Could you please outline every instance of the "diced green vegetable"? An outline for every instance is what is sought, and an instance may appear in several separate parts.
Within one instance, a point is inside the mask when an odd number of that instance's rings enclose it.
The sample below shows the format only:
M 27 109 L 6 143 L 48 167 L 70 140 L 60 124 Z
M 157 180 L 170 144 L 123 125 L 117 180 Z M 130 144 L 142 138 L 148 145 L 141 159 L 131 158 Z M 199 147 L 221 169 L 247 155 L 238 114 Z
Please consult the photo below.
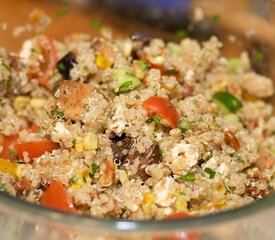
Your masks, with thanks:
M 239 122 L 240 120 L 240 118 L 237 114 L 231 113 L 227 114 L 223 117 L 224 122 L 226 123 L 235 122 Z
M 258 51 L 256 51 L 255 54 L 255 60 L 259 62 L 263 60 L 263 53 L 262 53 Z
M 192 182 L 196 180 L 195 175 L 196 174 L 190 172 L 190 173 L 185 174 L 187 175 L 183 175 L 177 178 L 177 180 L 184 181 L 188 181 Z
M 4 191 L 4 184 L 2 183 L 0 183 L 0 191 Z
M 213 95 L 213 99 L 215 103 L 219 106 L 224 113 L 229 112 L 235 112 L 241 108 L 243 106 L 241 101 L 234 96 L 228 92 L 217 92 Z M 225 107 L 226 109 L 223 108 Z
M 132 72 L 127 69 L 121 68 L 114 70 L 111 76 L 112 81 L 116 81 L 117 82 L 119 86 L 118 93 L 123 93 L 128 92 L 137 88 L 141 86 L 141 82 L 140 81 Z
M 187 118 L 184 118 L 180 120 L 178 126 L 178 127 L 181 131 L 184 135 L 185 133 L 189 128 L 190 130 L 190 125 L 187 120 Z
M 229 72 L 236 74 L 237 72 L 237 70 L 241 62 L 239 58 L 229 58 L 228 60 L 229 68 Z
M 215 177 L 216 173 L 213 169 L 209 168 L 205 168 L 204 172 L 205 171 L 208 175 L 209 173 L 209 178 L 212 179 Z
M 58 110 L 57 106 L 56 108 L 54 108 L 51 112 L 51 116 L 56 116 L 58 118 L 63 118 L 64 116 L 64 112 Z
M 63 62 L 59 62 L 57 66 L 57 67 L 59 71 L 59 72 L 63 72 L 66 68 Z

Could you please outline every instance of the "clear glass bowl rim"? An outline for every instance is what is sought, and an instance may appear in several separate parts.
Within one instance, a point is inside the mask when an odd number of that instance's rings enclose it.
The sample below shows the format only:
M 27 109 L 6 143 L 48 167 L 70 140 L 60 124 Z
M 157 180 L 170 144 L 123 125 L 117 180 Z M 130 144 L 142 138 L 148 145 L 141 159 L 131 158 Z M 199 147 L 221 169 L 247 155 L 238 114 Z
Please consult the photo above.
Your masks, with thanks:
M 275 194 L 270 195 L 270 196 L 256 201 L 248 205 L 238 208 L 204 216 L 172 220 L 163 220 L 159 221 L 153 220 L 143 220 L 139 221 L 116 219 L 102 219 L 89 216 L 73 214 L 63 212 L 54 210 L 38 205 L 33 204 L 19 198 L 10 195 L 4 192 L 0 192 L 0 210 L 12 215 L 26 220 L 38 222 L 58 223 L 64 226 L 90 231 L 92 226 L 99 230 L 103 230 L 125 232 L 133 231 L 152 232 L 156 231 L 159 232 L 175 230 L 184 230 L 204 228 L 210 225 L 222 223 L 237 219 L 247 218 L 253 215 L 260 214 L 261 212 L 266 212 L 270 209 L 275 207 Z

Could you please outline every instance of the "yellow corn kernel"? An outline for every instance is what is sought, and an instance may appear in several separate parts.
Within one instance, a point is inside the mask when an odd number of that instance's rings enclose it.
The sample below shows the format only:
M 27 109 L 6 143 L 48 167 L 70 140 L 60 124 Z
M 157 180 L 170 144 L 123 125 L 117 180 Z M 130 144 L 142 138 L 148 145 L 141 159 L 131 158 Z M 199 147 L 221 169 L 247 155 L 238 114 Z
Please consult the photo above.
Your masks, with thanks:
M 213 91 L 219 91 L 223 90 L 228 86 L 228 82 L 226 80 L 222 80 L 220 81 L 219 81 L 213 84 L 211 88 L 212 88 Z
M 41 98 L 32 98 L 30 101 L 30 106 L 34 108 L 40 108 L 45 106 L 47 102 L 45 99 Z
M 18 111 L 22 110 L 25 106 L 29 104 L 30 100 L 30 97 L 24 96 L 20 96 L 16 97 L 13 103 L 13 106 L 16 111 Z
M 19 180 L 23 179 L 22 178 L 22 167 L 25 165 L 23 164 L 19 164 L 16 169 L 16 175 Z
M 244 100 L 250 102 L 254 102 L 260 99 L 258 99 L 258 98 L 253 96 L 246 91 L 243 91 L 243 96 L 242 96 Z
M 1 171 L 8 174 L 15 175 L 16 177 L 16 174 L 17 166 L 8 160 L 1 158 L 0 159 L 0 171 Z
M 144 196 L 142 204 L 142 208 L 145 214 L 149 214 L 151 213 L 151 209 L 154 202 L 154 198 L 152 194 L 150 193 L 145 193 Z
M 181 193 L 178 193 L 176 197 L 176 199 L 174 205 L 175 209 L 180 212 L 183 211 L 189 210 L 187 208 L 187 203 L 185 199 L 185 195 Z
M 71 187 L 72 189 L 77 190 L 75 189 L 80 189 L 82 187 L 80 185 L 76 184 L 72 184 Z
M 96 150 L 98 147 L 98 136 L 97 138 L 96 134 L 92 133 L 88 133 L 84 138 L 83 142 L 83 146 L 85 150 L 91 150 L 89 151 Z
M 109 60 L 109 58 L 108 60 L 104 54 L 100 53 L 101 54 L 97 55 L 95 62 L 96 60 L 96 64 L 99 68 L 104 69 L 105 69 L 111 66 L 112 65 L 112 61 Z
M 74 146 L 75 151 L 78 153 L 82 152 L 84 150 L 83 141 L 79 140 L 76 140 Z

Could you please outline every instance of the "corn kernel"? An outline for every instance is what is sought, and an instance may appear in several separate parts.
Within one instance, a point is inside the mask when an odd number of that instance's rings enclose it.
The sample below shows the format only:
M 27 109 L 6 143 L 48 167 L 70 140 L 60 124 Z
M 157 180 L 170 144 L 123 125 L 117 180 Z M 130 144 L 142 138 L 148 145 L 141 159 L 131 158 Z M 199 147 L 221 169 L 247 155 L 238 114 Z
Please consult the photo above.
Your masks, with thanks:
M 79 140 L 76 140 L 74 146 L 75 151 L 78 153 L 82 152 L 84 150 L 83 141 Z
M 142 208 L 145 214 L 149 214 L 151 213 L 151 209 L 154 202 L 154 198 L 152 194 L 148 193 L 145 193 L 144 196 L 142 204 Z
M 16 97 L 13 103 L 13 106 L 16 111 L 20 111 L 21 110 L 26 106 L 29 104 L 30 100 L 30 98 L 26 96 L 20 96 Z
M 85 150 L 91 150 L 89 151 L 96 150 L 98 147 L 98 137 L 93 133 L 88 133 L 84 138 L 83 142 L 83 146 Z
M 180 212 L 183 211 L 189 210 L 187 208 L 187 202 L 186 202 L 184 194 L 178 193 L 176 197 L 176 199 L 174 205 L 175 209 Z
M 8 174 L 15 175 L 16 175 L 17 166 L 8 160 L 1 158 L 0 159 L 0 171 L 1 171 Z
M 30 100 L 30 103 L 31 107 L 36 108 L 40 108 L 45 106 L 47 102 L 45 99 L 39 98 L 34 98 Z
M 71 187 L 72 189 L 77 190 L 75 189 L 80 189 L 82 187 L 80 185 L 76 184 L 72 184 Z
M 96 64 L 99 68 L 104 69 L 105 69 L 111 66 L 112 65 L 112 61 L 109 60 L 109 58 L 108 60 L 104 54 L 100 53 L 101 54 L 97 55 L 95 62 L 96 60 Z
M 16 169 L 16 175 L 19 180 L 23 179 L 22 178 L 22 168 L 24 165 L 23 164 L 19 164 Z

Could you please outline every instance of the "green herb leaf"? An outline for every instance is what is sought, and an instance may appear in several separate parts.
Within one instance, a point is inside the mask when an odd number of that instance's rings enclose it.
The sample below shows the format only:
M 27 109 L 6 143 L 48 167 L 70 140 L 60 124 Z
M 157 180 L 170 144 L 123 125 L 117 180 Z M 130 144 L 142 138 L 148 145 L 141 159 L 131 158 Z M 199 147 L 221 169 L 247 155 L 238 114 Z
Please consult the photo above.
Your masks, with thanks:
M 216 173 L 213 169 L 209 168 L 205 168 L 205 170 L 204 171 L 209 174 L 209 178 L 212 179 L 215 177 Z
M 235 112 L 241 108 L 242 108 L 243 105 L 241 101 L 234 96 L 228 92 L 217 92 L 213 95 L 213 99 L 217 104 L 217 102 L 223 104 L 229 111 L 234 112 Z
M 56 17 L 62 17 L 68 14 L 68 11 L 65 9 L 62 10 L 56 13 Z
M 0 191 L 4 191 L 4 186 L 6 186 L 2 183 L 0 183 Z
M 95 163 L 92 163 L 91 168 L 92 168 L 92 172 L 94 175 L 97 171 L 99 167 L 99 165 Z
M 187 175 L 183 175 L 177 178 L 177 180 L 183 181 L 187 181 L 194 182 L 196 180 L 195 175 L 196 174 L 190 172 L 190 173 L 185 174 Z
M 59 62 L 57 66 L 57 67 L 59 71 L 59 72 L 63 72 L 66 68 L 63 62 Z
M 262 53 L 258 51 L 256 51 L 255 54 L 255 60 L 259 62 L 263 60 L 263 53 Z
M 10 153 L 10 158 L 14 158 L 16 156 L 16 152 L 13 150 L 11 150 Z
M 215 21 L 219 21 L 221 18 L 219 14 L 214 14 L 212 17 L 213 20 Z
M 12 70 L 11 69 L 7 64 L 3 63 L 1 63 L 1 66 L 4 68 L 11 74 Z
M 148 70 L 149 69 L 149 65 L 146 61 L 142 60 L 140 62 L 139 60 L 140 67 L 144 70 Z
M 177 74 L 179 72 L 175 69 L 170 69 L 162 71 L 162 74 L 173 75 L 173 74 Z
M 53 115 L 57 117 L 58 118 L 63 118 L 64 116 L 64 112 L 58 110 L 57 106 L 56 108 L 55 108 L 51 111 L 51 115 Z
M 96 21 L 92 21 L 90 24 L 90 27 L 93 29 L 97 30 L 101 29 L 102 25 L 100 22 Z
M 70 178 L 70 182 L 73 184 L 76 184 L 78 182 L 79 178 L 77 176 L 73 176 Z
M 183 29 L 180 29 L 176 31 L 175 35 L 179 38 L 184 38 L 188 36 L 188 32 L 187 31 Z

